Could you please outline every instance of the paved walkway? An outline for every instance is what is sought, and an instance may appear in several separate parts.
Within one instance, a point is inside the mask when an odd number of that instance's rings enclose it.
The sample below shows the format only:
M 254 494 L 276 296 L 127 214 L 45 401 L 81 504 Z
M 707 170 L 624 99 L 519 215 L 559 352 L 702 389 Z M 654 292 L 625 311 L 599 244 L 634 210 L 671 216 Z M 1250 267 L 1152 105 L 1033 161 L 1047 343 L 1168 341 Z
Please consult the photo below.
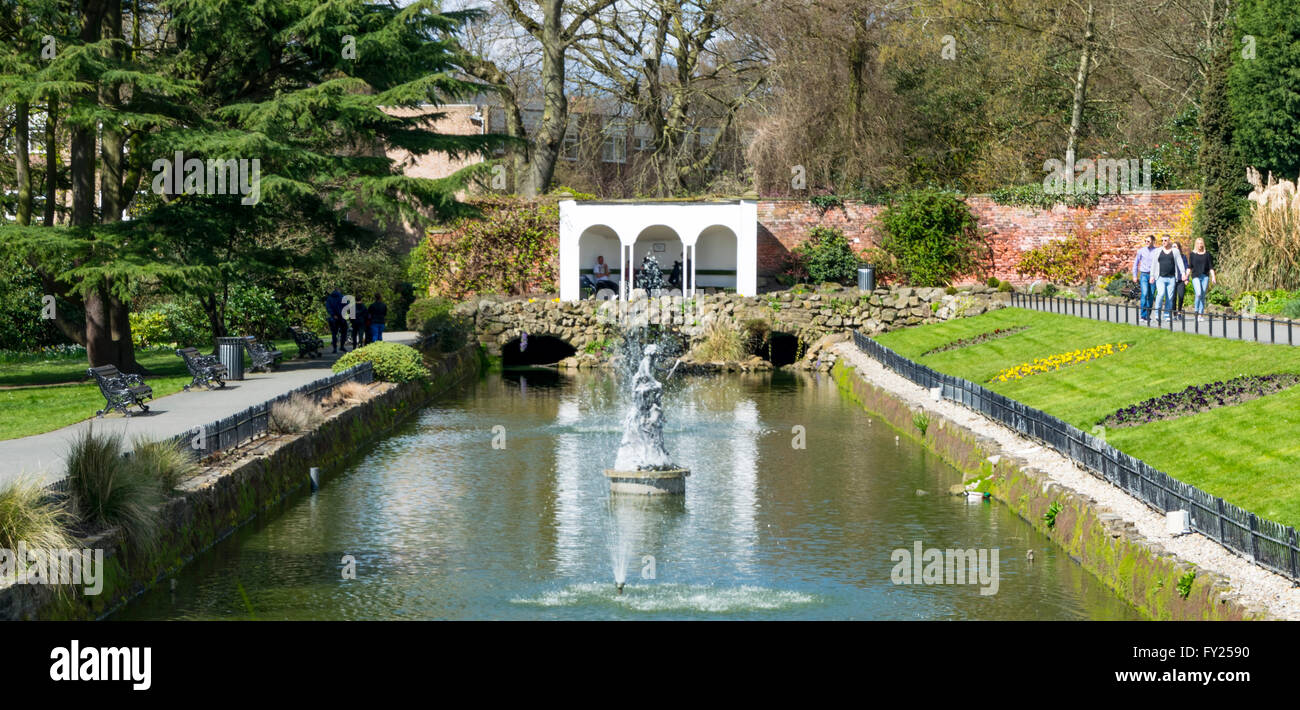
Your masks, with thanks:
M 322 357 L 308 360 L 286 359 L 275 373 L 245 373 L 245 380 L 228 382 L 225 388 L 209 391 L 203 388 L 180 392 L 150 401 L 150 412 L 126 417 L 114 412 L 101 419 L 92 418 L 52 432 L 0 442 L 0 484 L 17 476 L 30 475 L 49 483 L 63 478 L 63 459 L 69 444 L 80 431 L 92 426 L 97 430 L 124 434 L 127 448 L 134 436 L 141 435 L 156 439 L 175 436 L 205 424 L 224 418 L 301 386 L 328 376 L 332 365 L 340 355 L 325 351 Z M 419 333 L 406 331 L 384 333 L 384 341 L 414 344 Z
M 1204 321 L 1197 321 L 1194 311 L 1189 308 L 1182 317 L 1175 315 L 1174 320 L 1154 321 L 1160 314 L 1153 311 L 1151 324 L 1139 321 L 1140 313 L 1137 305 L 1117 305 L 1077 299 L 1049 299 L 1039 296 L 1015 294 L 1010 305 L 1027 309 L 1071 315 L 1110 322 L 1161 328 L 1166 330 L 1267 344 L 1300 345 L 1300 324 L 1261 315 L 1256 318 L 1207 314 Z

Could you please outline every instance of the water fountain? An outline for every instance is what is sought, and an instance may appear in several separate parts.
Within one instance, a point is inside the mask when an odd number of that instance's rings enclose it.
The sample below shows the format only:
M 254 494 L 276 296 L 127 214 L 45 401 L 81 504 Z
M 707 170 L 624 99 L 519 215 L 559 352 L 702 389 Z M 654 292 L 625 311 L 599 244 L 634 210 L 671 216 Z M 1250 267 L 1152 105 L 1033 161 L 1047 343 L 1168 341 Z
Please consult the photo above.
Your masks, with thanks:
M 632 380 L 633 404 L 625 421 L 624 433 L 614 467 L 604 472 L 610 483 L 611 494 L 625 493 L 655 495 L 685 493 L 685 479 L 690 472 L 674 464 L 666 449 L 663 436 L 662 385 L 653 375 L 658 346 L 650 343 L 644 349 L 636 372 Z M 677 365 L 675 363 L 665 379 L 671 376 Z

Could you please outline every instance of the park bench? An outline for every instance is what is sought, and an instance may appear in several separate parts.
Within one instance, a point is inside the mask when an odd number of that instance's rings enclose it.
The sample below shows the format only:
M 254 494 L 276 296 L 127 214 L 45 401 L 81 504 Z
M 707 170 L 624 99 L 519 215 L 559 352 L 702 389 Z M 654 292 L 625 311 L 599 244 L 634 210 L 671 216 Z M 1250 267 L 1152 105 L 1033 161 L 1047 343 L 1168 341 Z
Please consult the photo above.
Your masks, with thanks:
M 278 360 L 284 355 L 281 351 L 269 348 L 251 336 L 243 336 L 245 349 L 249 353 L 252 364 L 250 371 L 262 370 L 267 372 L 278 367 Z
M 291 326 L 290 331 L 298 348 L 300 357 L 320 357 L 323 346 L 323 342 L 321 338 L 314 333 L 295 326 Z
M 144 413 L 148 411 L 148 406 L 144 404 L 144 400 L 153 398 L 152 388 L 144 383 L 142 378 L 136 374 L 121 373 L 113 364 L 89 368 L 87 372 L 96 379 L 101 392 L 106 400 L 106 406 L 95 414 L 100 418 L 112 409 L 116 409 L 126 416 L 130 416 L 129 406 L 138 405 Z
M 193 346 L 176 350 L 177 355 L 182 357 L 188 370 L 193 378 L 191 383 L 183 386 L 184 391 L 188 391 L 192 387 L 202 384 L 209 389 L 213 389 L 213 382 L 219 387 L 224 387 L 225 383 L 223 379 L 227 372 L 227 368 L 215 357 L 202 354 Z

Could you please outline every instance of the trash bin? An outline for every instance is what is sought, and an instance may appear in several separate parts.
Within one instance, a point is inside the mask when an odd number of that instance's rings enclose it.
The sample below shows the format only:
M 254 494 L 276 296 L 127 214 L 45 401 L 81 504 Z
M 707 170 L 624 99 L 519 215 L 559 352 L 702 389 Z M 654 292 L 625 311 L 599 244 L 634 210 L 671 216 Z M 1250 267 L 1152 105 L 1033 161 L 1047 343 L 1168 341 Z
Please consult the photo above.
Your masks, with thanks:
M 858 269 L 858 289 L 861 291 L 869 292 L 874 290 L 875 286 L 874 271 L 873 267 L 868 264 L 863 266 Z
M 219 362 L 226 367 L 227 372 L 225 380 L 243 380 L 243 367 L 244 337 L 216 337 Z

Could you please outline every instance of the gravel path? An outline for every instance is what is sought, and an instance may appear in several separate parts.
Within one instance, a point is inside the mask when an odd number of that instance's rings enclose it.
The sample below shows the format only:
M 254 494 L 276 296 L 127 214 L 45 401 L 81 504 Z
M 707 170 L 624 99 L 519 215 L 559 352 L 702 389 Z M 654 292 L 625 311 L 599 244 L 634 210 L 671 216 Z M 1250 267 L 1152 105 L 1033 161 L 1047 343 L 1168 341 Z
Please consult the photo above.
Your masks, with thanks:
M 1242 600 L 1263 607 L 1275 618 L 1300 621 L 1300 587 L 1294 587 L 1289 580 L 1253 564 L 1229 551 L 1216 542 L 1197 533 L 1175 537 L 1166 532 L 1164 518 L 1117 487 L 1077 466 L 1069 459 L 952 401 L 934 402 L 927 391 L 888 369 L 856 348 L 850 341 L 835 346 L 838 354 L 866 381 L 885 389 L 912 406 L 935 412 L 976 433 L 994 439 L 1005 453 L 1025 459 L 1030 465 L 1047 473 L 1053 481 L 1097 501 L 1099 512 L 1110 512 L 1133 524 L 1141 535 L 1184 560 L 1228 578 L 1234 591 Z

